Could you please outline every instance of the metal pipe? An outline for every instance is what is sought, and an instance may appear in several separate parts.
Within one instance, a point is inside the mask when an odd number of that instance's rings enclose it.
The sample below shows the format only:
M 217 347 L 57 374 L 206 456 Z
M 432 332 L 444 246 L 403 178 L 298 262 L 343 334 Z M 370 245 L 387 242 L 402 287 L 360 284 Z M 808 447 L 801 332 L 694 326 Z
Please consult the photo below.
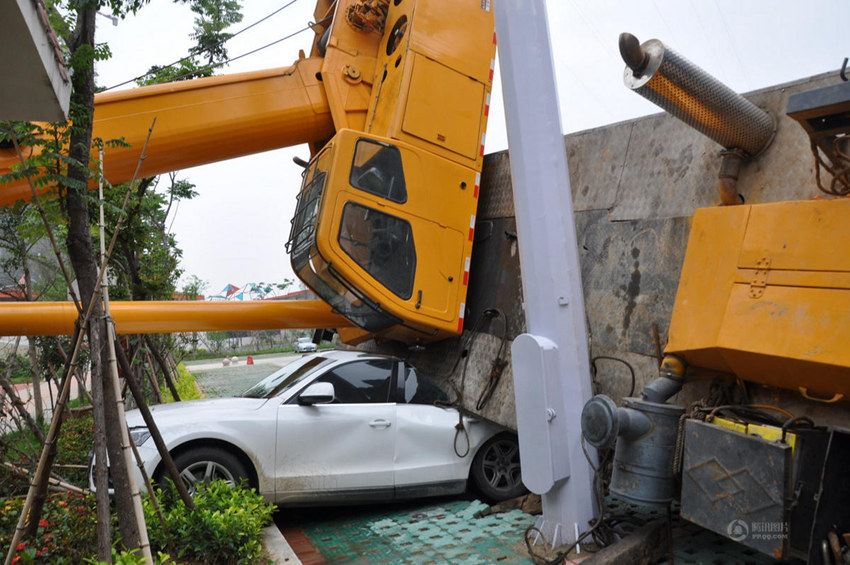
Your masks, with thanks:
M 186 302 L 181 301 L 111 302 L 111 310 L 117 334 L 209 331 L 318 328 L 341 328 L 354 327 L 350 321 L 334 312 L 330 306 L 321 300 L 302 301 Z M 72 302 L 16 302 L 0 304 L 0 335 L 68 335 L 72 333 L 78 316 Z
M 624 83 L 630 88 L 727 149 L 738 148 L 750 156 L 758 155 L 772 141 L 776 128 L 774 121 L 770 115 L 656 39 L 652 39 L 639 45 L 636 36 L 625 33 L 620 36 L 621 53 L 627 66 L 624 72 Z

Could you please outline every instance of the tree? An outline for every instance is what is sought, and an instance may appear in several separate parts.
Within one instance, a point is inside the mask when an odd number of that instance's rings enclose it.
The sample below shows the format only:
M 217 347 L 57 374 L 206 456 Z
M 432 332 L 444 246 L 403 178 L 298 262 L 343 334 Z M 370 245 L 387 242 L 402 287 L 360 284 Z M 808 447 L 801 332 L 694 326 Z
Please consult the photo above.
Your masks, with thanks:
M 119 421 L 115 399 L 118 393 L 104 368 L 108 363 L 106 343 L 109 338 L 97 294 L 99 266 L 92 239 L 90 207 L 93 203 L 87 188 L 94 175 L 91 168 L 92 119 L 95 93 L 94 62 L 109 56 L 108 48 L 95 44 L 95 19 L 98 9 L 107 8 L 120 17 L 137 12 L 148 0 L 68 0 L 66 5 L 57 0 L 46 0 L 53 26 L 65 41 L 67 61 L 71 71 L 72 85 L 69 123 L 55 125 L 55 151 L 41 153 L 39 162 L 28 163 L 28 169 L 43 165 L 35 176 L 39 183 L 55 182 L 55 191 L 67 221 L 65 244 L 77 281 L 81 303 L 94 305 L 88 328 L 91 355 L 92 397 L 95 419 L 95 452 L 98 462 L 95 480 L 98 490 L 98 560 L 109 561 L 111 557 L 109 506 L 105 461 L 109 458 L 119 525 L 124 546 L 131 550 L 140 546 L 141 535 L 134 515 L 128 468 L 123 464 L 120 429 L 105 425 L 107 421 Z M 197 39 L 219 36 L 228 24 L 240 20 L 239 5 L 231 0 L 188 0 L 204 25 L 196 31 Z M 40 484 L 32 507 L 29 512 L 27 535 L 34 535 L 46 493 L 46 484 Z M 208 43 L 209 63 L 227 58 L 220 41 Z M 129 285 L 142 295 L 146 291 L 141 286 L 142 276 L 138 271 Z M 124 256 L 126 272 L 133 270 L 136 258 Z M 32 144 L 44 144 L 44 140 L 30 137 Z M 31 131 L 33 126 L 20 126 Z M 144 207 L 140 199 L 139 212 Z

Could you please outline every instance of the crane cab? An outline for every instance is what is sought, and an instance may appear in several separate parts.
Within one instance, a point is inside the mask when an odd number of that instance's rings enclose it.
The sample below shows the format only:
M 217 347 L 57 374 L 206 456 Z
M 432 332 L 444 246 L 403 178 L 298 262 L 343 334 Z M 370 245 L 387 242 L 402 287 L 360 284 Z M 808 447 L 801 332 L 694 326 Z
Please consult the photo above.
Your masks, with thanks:
M 340 130 L 306 167 L 287 246 L 294 271 L 303 282 L 341 314 L 358 326 L 360 331 L 341 331 L 341 339 L 353 343 L 373 337 L 399 340 L 408 344 L 442 339 L 462 332 L 478 190 L 476 171 L 409 144 L 353 130 Z

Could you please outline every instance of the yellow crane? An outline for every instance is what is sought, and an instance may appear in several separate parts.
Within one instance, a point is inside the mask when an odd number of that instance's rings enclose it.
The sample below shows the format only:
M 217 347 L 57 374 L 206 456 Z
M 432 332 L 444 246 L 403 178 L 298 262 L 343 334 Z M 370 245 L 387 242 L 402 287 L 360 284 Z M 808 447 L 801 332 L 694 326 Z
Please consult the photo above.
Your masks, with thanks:
M 412 344 L 439 340 L 462 332 L 483 152 L 497 42 L 490 2 L 439 0 L 317 0 L 313 40 L 309 57 L 302 52 L 291 67 L 165 84 L 96 95 L 93 135 L 102 139 L 124 138 L 131 147 L 107 149 L 104 159 L 104 176 L 113 184 L 130 181 L 152 119 L 157 120 L 140 173 L 144 176 L 308 142 L 313 157 L 305 169 L 288 245 L 294 271 L 326 304 L 315 302 L 312 315 L 299 303 L 264 303 L 233 316 L 231 307 L 206 303 L 191 305 L 118 302 L 111 304 L 118 332 L 135 333 L 218 329 L 335 327 L 344 342 L 356 343 L 369 338 L 393 339 Z M 0 334 L 63 334 L 72 332 L 72 316 L 60 305 L 3 304 L 0 310 Z M 0 186 L 0 205 L 32 196 L 25 183 Z M 0 150 L 0 174 L 9 172 L 19 157 L 9 148 Z M 37 311 L 40 323 L 21 325 Z M 172 308 L 180 314 L 162 316 Z

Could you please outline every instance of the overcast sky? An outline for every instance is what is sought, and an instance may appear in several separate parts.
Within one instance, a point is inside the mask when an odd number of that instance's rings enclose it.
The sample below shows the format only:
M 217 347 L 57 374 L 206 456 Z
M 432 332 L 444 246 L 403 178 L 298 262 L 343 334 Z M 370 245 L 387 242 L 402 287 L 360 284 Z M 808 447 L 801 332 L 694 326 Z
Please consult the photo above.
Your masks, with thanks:
M 850 10 L 847 0 L 592 0 L 546 0 L 563 132 L 571 133 L 658 112 L 657 108 L 622 85 L 623 64 L 616 47 L 619 34 L 627 30 L 643 41 L 656 37 L 733 89 L 742 93 L 826 72 L 837 72 L 850 50 L 844 31 Z M 291 162 L 294 155 L 309 158 L 306 146 L 283 149 L 181 171 L 180 176 L 196 184 L 200 196 L 179 206 L 171 226 L 184 253 L 182 268 L 207 282 L 206 295 L 218 294 L 229 282 L 240 287 L 249 282 L 279 282 L 294 278 L 284 249 L 302 170 Z M 167 0 L 153 0 L 138 13 L 114 25 L 106 18 L 99 18 L 97 42 L 108 42 L 114 57 L 98 65 L 98 85 L 111 86 L 136 77 L 155 64 L 165 65 L 185 56 L 190 45 L 193 15 L 187 7 Z M 312 18 L 315 0 L 296 0 L 291 6 L 227 43 L 230 57 L 236 57 L 302 29 Z M 219 74 L 287 66 L 297 59 L 299 49 L 309 50 L 311 34 L 306 32 L 229 64 Z M 486 141 L 486 153 L 507 149 L 500 84 L 495 84 Z M 287 4 L 289 0 L 243 0 L 243 22 L 230 28 L 233 33 L 261 19 Z

